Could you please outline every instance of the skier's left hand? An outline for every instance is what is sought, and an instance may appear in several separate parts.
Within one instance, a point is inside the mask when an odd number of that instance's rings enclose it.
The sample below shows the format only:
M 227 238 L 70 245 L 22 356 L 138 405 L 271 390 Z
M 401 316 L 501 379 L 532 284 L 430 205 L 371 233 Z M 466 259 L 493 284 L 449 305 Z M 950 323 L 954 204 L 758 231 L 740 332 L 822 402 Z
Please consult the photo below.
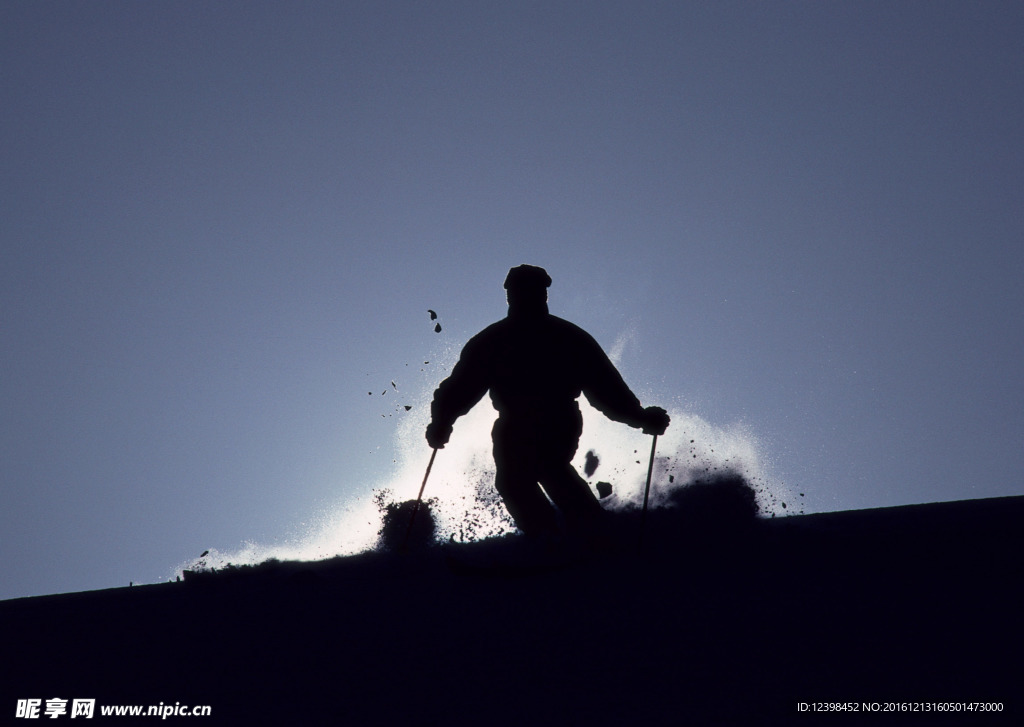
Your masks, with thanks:
M 651 406 L 644 409 L 644 418 L 642 430 L 646 434 L 656 435 L 660 436 L 665 432 L 670 422 L 670 418 L 666 410 L 660 407 Z
M 435 449 L 442 449 L 448 441 L 453 430 L 453 426 L 444 426 L 432 421 L 427 427 L 426 432 L 426 438 L 430 446 Z

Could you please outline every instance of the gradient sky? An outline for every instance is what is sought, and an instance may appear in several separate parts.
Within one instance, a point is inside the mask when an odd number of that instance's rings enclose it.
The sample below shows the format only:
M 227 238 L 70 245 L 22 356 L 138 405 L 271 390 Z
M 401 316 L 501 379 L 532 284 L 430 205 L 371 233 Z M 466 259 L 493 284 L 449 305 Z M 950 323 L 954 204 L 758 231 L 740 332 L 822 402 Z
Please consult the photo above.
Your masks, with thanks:
M 645 403 L 679 407 L 721 427 L 740 424 L 755 435 L 777 479 L 803 493 L 806 512 L 1021 494 L 1024 465 L 1024 42 L 1024 4 L 1017 2 L 35 2 L 0 1 L 0 598 L 148 583 L 204 549 L 288 538 L 324 505 L 363 492 L 392 468 L 402 403 L 421 405 L 465 339 L 506 312 L 501 283 L 509 267 L 526 261 L 549 269 L 551 311 L 583 326 L 607 348 L 621 344 L 621 370 Z M 434 334 L 426 309 L 437 310 L 444 331 Z

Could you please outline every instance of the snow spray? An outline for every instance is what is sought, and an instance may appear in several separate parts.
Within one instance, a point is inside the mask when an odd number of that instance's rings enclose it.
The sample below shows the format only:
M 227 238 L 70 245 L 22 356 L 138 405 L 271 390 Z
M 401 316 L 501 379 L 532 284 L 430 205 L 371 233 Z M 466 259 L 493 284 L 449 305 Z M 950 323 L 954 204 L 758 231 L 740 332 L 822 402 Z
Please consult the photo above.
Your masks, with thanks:
M 432 392 L 437 382 L 423 391 L 398 426 L 395 437 L 395 471 L 368 491 L 323 511 L 304 535 L 284 544 L 264 545 L 248 542 L 234 552 L 207 551 L 203 557 L 179 565 L 176 571 L 218 569 L 231 565 L 254 565 L 267 560 L 318 560 L 361 552 L 378 547 L 385 513 L 404 502 L 415 500 L 431 450 L 424 438 Z M 771 479 L 757 438 L 746 425 L 717 426 L 679 407 L 667 407 L 672 421 L 667 431 L 659 437 L 648 507 L 655 509 L 671 505 L 675 491 L 693 483 L 724 477 L 741 477 L 756 494 L 760 516 L 772 516 L 786 512 L 787 488 Z M 435 539 L 444 542 L 466 542 L 515 532 L 515 526 L 494 487 L 494 469 L 490 432 L 497 414 L 487 396 L 456 422 L 449 443 L 437 454 L 426 495 L 436 522 Z M 579 401 L 585 425 L 573 463 L 598 495 L 604 508 L 617 513 L 642 507 L 651 436 L 604 417 L 582 397 Z

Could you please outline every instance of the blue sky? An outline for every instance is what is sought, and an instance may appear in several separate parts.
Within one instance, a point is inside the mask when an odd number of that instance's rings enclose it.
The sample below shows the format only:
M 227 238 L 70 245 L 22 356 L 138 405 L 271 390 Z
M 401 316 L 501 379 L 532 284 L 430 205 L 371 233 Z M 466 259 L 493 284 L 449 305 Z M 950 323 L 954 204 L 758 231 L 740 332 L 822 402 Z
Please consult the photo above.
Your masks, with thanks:
M 618 350 L 621 370 L 643 400 L 750 433 L 773 480 L 802 493 L 806 512 L 1018 494 L 1024 462 L 1024 291 L 1024 122 L 1024 9 L 1019 3 L 337 2 L 0 2 L 0 358 L 0 552 L 0 598 L 107 587 L 154 579 L 205 549 L 288 539 L 339 501 L 359 499 L 388 478 L 401 451 L 427 446 L 401 428 L 406 402 L 420 407 L 468 337 L 505 313 L 502 282 L 508 267 L 528 261 L 552 273 L 551 308 Z M 443 332 L 435 335 L 426 309 L 438 311 Z

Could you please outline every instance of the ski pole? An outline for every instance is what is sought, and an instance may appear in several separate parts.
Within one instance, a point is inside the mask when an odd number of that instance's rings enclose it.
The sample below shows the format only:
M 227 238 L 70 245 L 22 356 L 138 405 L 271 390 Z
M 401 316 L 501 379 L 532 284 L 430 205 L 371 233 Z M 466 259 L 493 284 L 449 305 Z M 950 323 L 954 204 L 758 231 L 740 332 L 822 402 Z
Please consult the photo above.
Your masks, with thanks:
M 648 508 L 648 502 L 657 443 L 658 435 L 654 433 L 653 438 L 650 458 L 645 489 L 641 522 L 640 543 L 642 547 L 644 537 L 646 516 Z
M 435 446 L 432 451 L 420 489 L 411 515 L 406 533 L 401 549 L 403 551 L 407 549 L 409 540 L 411 535 L 416 515 L 420 507 L 426 484 L 429 476 L 438 450 Z

